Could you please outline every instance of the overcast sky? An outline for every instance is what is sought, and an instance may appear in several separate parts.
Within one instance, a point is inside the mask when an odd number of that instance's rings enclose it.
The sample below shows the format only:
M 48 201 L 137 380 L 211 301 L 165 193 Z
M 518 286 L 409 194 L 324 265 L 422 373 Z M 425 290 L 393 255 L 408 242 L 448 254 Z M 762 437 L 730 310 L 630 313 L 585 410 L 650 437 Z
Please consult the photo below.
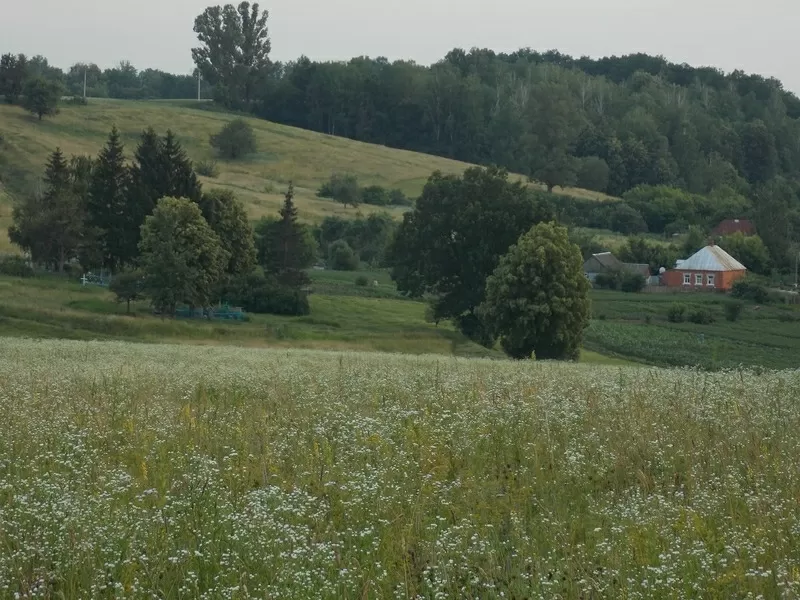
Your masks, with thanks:
M 289 60 L 304 54 L 313 59 L 345 59 L 359 55 L 412 59 L 424 64 L 433 63 L 454 47 L 487 47 L 500 51 L 511 51 L 525 46 L 538 50 L 556 49 L 571 55 L 601 56 L 639 52 L 663 55 L 675 62 L 714 66 L 729 71 L 737 68 L 781 79 L 787 88 L 800 94 L 800 0 L 458 0 L 270 0 L 260 5 L 270 11 L 269 24 L 274 60 Z M 4 8 L 0 22 L 0 52 L 42 54 L 62 69 L 78 61 L 92 61 L 105 68 L 127 59 L 138 68 L 152 67 L 179 73 L 192 71 L 190 48 L 194 45 L 193 20 L 213 0 L 0 0 Z

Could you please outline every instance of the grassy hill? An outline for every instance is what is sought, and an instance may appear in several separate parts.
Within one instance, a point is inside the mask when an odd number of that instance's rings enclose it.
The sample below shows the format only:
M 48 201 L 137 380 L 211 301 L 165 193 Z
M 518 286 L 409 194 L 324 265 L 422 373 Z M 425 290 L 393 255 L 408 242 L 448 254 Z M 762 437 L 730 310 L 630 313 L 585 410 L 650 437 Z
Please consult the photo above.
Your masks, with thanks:
M 237 162 L 219 161 L 220 175 L 215 179 L 202 178 L 204 186 L 231 188 L 245 205 L 252 219 L 276 212 L 282 201 L 282 193 L 289 181 L 294 181 L 301 218 L 313 222 L 329 215 L 355 215 L 354 208 L 345 209 L 333 201 L 315 197 L 318 186 L 334 172 L 347 172 L 357 175 L 361 183 L 401 189 L 408 195 L 417 196 L 433 170 L 458 174 L 470 165 L 433 156 L 368 144 L 248 118 L 256 133 L 259 153 Z M 56 117 L 39 122 L 19 107 L 0 105 L 0 175 L 8 191 L 22 192 L 41 176 L 48 153 L 58 146 L 68 155 L 79 154 L 96 155 L 114 124 L 120 130 L 128 156 L 132 154 L 142 130 L 150 125 L 163 134 L 168 128 L 173 130 L 194 161 L 214 158 L 208 139 L 234 115 L 191 107 L 185 102 L 141 102 L 92 99 L 88 106 L 64 106 Z M 0 252 L 8 249 L 5 231 L 10 219 L 9 196 L 0 192 Z M 600 199 L 601 194 L 571 188 L 564 193 Z M 365 213 L 379 209 L 363 205 L 359 210 Z M 403 209 L 393 208 L 389 211 L 399 217 Z

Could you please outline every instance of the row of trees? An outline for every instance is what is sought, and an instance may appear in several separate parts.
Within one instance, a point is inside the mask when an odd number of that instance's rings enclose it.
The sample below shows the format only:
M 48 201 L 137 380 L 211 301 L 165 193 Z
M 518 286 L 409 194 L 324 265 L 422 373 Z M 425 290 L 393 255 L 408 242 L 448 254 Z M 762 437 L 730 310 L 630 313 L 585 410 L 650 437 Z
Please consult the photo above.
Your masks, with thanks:
M 39 79 L 58 84 L 64 95 L 82 97 L 85 90 L 87 97 L 129 99 L 183 99 L 196 98 L 198 93 L 198 81 L 196 75 L 176 75 L 153 69 L 137 70 L 130 62 L 124 61 L 112 68 L 102 69 L 93 63 L 76 63 L 65 71 L 49 64 L 48 59 L 39 55 L 31 57 L 21 54 L 6 53 L 0 56 L 0 96 L 4 96 L 7 102 L 14 103 L 22 96 L 26 84 L 31 80 Z M 208 83 L 201 81 L 201 96 L 208 99 L 212 93 Z
M 257 236 L 253 232 L 244 209 L 231 192 L 223 190 L 203 192 L 190 160 L 171 131 L 161 138 L 151 129 L 144 131 L 129 166 L 116 127 L 96 159 L 74 156 L 69 162 L 58 148 L 50 155 L 41 188 L 23 198 L 13 209 L 13 224 L 9 230 L 10 239 L 29 253 L 33 261 L 62 271 L 70 261 L 77 261 L 85 268 L 105 268 L 116 275 L 136 269 L 136 275 L 122 276 L 123 281 L 139 283 L 123 286 L 128 297 L 142 289 L 162 314 L 172 314 L 179 303 L 202 308 L 219 299 L 238 303 L 257 312 L 308 313 L 308 303 L 303 290 L 308 281 L 304 271 L 315 258 L 298 250 L 309 233 L 298 221 L 291 184 L 278 220 L 260 224 Z

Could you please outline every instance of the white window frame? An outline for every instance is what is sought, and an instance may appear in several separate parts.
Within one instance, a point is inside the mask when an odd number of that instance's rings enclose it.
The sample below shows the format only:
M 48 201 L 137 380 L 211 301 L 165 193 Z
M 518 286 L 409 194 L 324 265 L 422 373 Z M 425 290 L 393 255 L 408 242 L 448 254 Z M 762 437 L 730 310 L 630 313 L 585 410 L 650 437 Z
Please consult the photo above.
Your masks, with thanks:
M 683 285 L 691 285 L 691 274 L 689 273 L 684 273 L 683 276 Z
M 701 274 L 695 274 L 695 286 L 702 286 L 703 284 L 703 275 Z
M 707 286 L 710 287 L 716 287 L 716 279 L 715 274 L 708 274 L 707 277 Z

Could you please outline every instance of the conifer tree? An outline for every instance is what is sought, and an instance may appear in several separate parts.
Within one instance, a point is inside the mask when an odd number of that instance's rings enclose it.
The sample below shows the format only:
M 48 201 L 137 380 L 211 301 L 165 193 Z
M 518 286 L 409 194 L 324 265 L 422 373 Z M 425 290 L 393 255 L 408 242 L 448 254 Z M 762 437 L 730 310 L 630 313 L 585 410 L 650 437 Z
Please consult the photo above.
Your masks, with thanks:
M 128 175 L 124 162 L 124 148 L 121 142 L 118 130 L 114 127 L 111 132 L 107 144 L 100 152 L 96 161 L 89 192 L 88 213 L 88 222 L 97 244 L 99 254 L 102 258 L 103 266 L 115 271 L 121 267 L 132 262 L 138 254 L 136 246 L 138 237 L 131 211 L 127 209 Z
M 198 180 L 191 161 L 171 130 L 168 130 L 161 147 L 160 169 L 159 176 L 163 176 L 163 188 L 159 190 L 158 198 L 164 197 L 187 198 L 195 202 L 199 202 L 202 194 L 201 184 Z
M 291 287 L 301 287 L 309 283 L 309 279 L 306 273 L 302 270 L 306 265 L 302 264 L 305 253 L 300 249 L 303 242 L 304 232 L 302 227 L 297 221 L 297 209 L 293 202 L 294 194 L 293 184 L 291 182 L 286 193 L 284 203 L 279 212 L 281 218 L 277 228 L 277 232 L 272 241 L 273 247 L 265 267 L 268 272 L 273 273 L 281 284 Z

